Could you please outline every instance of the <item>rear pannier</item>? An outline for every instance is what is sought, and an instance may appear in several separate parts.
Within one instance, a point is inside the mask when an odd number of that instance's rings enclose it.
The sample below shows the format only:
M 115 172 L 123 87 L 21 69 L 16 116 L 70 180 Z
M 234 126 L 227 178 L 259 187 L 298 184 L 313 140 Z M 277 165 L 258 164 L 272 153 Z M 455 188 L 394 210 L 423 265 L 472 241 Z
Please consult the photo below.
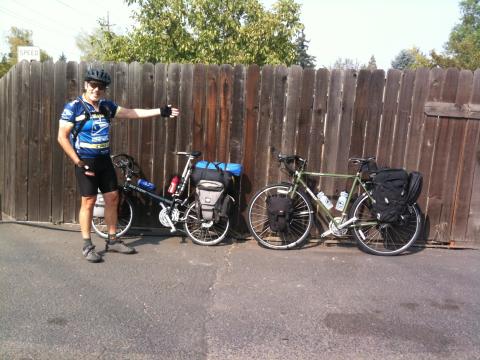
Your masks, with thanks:
M 375 217 L 381 222 L 393 223 L 401 220 L 401 216 L 407 212 L 409 180 L 409 175 L 404 169 L 397 169 L 387 168 L 378 171 L 372 174 L 373 184 L 372 196 L 374 200 L 372 208 Z
M 415 204 L 419 197 L 421 193 L 423 184 L 423 177 L 421 173 L 416 171 L 414 171 L 410 173 L 409 178 L 409 184 L 407 198 L 407 202 L 410 206 L 411 205 Z
M 196 188 L 196 196 L 198 216 L 202 219 L 208 221 L 213 220 L 217 222 L 222 214 L 224 202 L 225 190 L 224 184 L 218 181 L 206 180 L 200 180 Z

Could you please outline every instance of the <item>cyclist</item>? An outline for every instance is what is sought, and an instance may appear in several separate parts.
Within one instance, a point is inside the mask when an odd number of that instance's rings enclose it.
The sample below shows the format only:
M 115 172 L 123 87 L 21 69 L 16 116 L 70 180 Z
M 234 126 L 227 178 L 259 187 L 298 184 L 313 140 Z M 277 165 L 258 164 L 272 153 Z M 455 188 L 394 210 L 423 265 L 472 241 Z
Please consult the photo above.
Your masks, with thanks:
M 79 215 L 79 220 L 84 243 L 82 253 L 89 262 L 99 262 L 103 258 L 96 252 L 91 240 L 91 222 L 98 189 L 102 192 L 105 200 L 105 220 L 107 224 L 109 236 L 106 245 L 106 250 L 127 254 L 135 253 L 135 249 L 125 244 L 116 237 L 118 195 L 116 174 L 110 157 L 109 142 L 109 129 L 111 119 L 118 118 L 136 119 L 159 116 L 172 118 L 178 116 L 179 110 L 170 106 L 156 109 L 132 109 L 121 107 L 112 101 L 104 99 L 105 92 L 111 81 L 111 76 L 105 70 L 92 67 L 87 70 L 84 80 L 84 93 L 75 100 L 66 104 L 61 115 L 58 134 L 58 141 L 63 150 L 76 166 L 75 171 L 81 197 L 81 205 Z

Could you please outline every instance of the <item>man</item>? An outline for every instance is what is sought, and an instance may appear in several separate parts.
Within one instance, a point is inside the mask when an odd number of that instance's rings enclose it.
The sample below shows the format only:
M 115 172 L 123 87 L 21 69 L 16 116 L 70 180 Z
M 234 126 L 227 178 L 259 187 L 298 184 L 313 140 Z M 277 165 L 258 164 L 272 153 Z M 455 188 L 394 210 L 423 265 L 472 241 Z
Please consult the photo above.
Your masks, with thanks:
M 91 223 L 98 190 L 102 191 L 105 202 L 105 218 L 108 228 L 109 237 L 107 241 L 106 250 L 127 254 L 135 253 L 135 249 L 126 245 L 116 237 L 117 213 L 119 194 L 116 174 L 110 157 L 109 140 L 109 132 L 110 122 L 114 117 L 132 119 L 160 116 L 173 118 L 179 114 L 178 109 L 169 106 L 159 109 L 130 109 L 122 107 L 112 101 L 103 99 L 105 92 L 111 81 L 110 75 L 102 69 L 96 68 L 89 68 L 85 74 L 84 93 L 74 101 L 66 104 L 61 116 L 58 134 L 58 141 L 63 150 L 76 166 L 75 171 L 81 197 L 81 205 L 79 215 L 82 236 L 84 240 L 83 255 L 89 262 L 99 262 L 103 258 L 96 252 L 91 240 Z

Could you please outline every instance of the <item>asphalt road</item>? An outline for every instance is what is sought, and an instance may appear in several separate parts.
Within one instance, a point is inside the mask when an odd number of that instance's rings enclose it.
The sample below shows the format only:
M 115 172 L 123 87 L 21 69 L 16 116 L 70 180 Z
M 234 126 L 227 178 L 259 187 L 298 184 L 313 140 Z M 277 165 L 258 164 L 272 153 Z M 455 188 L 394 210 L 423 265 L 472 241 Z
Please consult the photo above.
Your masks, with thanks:
M 78 232 L 62 228 L 46 228 L 0 223 L 0 359 L 480 359 L 480 252 L 476 250 L 428 249 L 409 255 L 390 258 L 367 255 L 352 247 L 307 246 L 298 251 L 274 251 L 261 248 L 253 241 L 203 248 L 177 237 L 144 236 L 127 239 L 139 250 L 137 255 L 106 254 L 101 264 L 88 264 L 81 255 L 81 240 Z

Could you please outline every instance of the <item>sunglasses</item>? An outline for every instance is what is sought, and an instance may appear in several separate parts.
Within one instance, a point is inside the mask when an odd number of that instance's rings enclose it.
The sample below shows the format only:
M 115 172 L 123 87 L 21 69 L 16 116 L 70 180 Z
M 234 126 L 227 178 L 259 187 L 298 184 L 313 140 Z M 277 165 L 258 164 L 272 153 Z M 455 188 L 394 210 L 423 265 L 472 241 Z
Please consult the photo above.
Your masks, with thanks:
M 105 90 L 107 86 L 105 84 L 96 82 L 88 82 L 89 86 L 93 89 L 98 88 L 100 90 Z

